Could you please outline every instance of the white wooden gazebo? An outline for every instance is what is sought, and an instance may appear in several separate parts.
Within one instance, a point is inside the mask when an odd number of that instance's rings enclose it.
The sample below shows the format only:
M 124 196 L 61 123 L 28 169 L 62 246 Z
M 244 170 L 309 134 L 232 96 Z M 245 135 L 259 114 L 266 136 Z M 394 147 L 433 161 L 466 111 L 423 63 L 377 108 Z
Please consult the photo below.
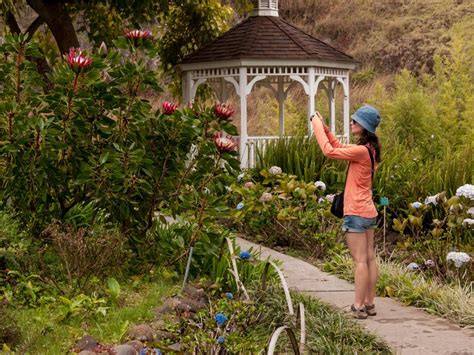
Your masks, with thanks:
M 247 131 L 247 98 L 255 84 L 263 85 L 271 89 L 279 103 L 279 131 L 280 137 L 285 135 L 284 115 L 284 102 L 290 89 L 300 84 L 308 98 L 307 113 L 309 118 L 315 111 L 316 96 L 319 90 L 324 89 L 329 100 L 330 128 L 336 135 L 336 85 L 341 84 L 343 93 L 343 133 L 337 135 L 347 141 L 349 137 L 349 70 L 355 68 L 357 62 L 350 56 L 305 33 L 279 17 L 278 10 L 278 0 L 253 0 L 254 10 L 249 17 L 206 46 L 187 56 L 178 66 L 183 76 L 183 94 L 185 102 L 193 101 L 199 86 L 204 83 L 210 84 L 216 91 L 221 102 L 226 102 L 229 88 L 234 88 L 240 99 L 240 138 L 239 149 L 242 168 L 250 167 L 255 163 L 254 150 L 256 143 L 266 137 L 249 137 Z M 308 119 L 308 131 L 311 135 L 311 126 Z

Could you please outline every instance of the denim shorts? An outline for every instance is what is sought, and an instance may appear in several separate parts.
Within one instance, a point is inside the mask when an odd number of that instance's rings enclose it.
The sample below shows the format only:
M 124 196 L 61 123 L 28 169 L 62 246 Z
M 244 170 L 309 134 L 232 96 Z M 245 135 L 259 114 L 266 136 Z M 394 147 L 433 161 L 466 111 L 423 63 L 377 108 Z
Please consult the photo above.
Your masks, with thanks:
M 376 218 L 368 218 L 352 215 L 346 215 L 343 219 L 342 231 L 347 232 L 362 233 L 370 229 L 374 229 L 376 225 Z

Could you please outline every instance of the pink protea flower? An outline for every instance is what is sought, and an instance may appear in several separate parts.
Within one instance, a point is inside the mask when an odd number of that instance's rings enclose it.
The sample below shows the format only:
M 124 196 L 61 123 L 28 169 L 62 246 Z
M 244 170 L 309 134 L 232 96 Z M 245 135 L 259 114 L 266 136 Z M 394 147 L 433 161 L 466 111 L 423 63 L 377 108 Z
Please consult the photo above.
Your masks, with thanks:
M 177 108 L 177 104 L 174 104 L 170 102 L 166 101 L 162 104 L 163 112 L 166 115 L 171 115 L 175 112 Z
M 79 73 L 83 70 L 86 69 L 92 65 L 92 58 L 86 57 L 81 48 L 73 48 L 71 47 L 68 54 L 66 56 L 68 63 L 71 68 L 75 73 Z
M 235 150 L 237 143 L 234 139 L 220 135 L 221 134 L 216 134 L 214 137 L 214 142 L 218 150 L 222 153 L 229 152 Z
M 135 46 L 138 44 L 138 40 L 142 39 L 143 40 L 149 39 L 152 35 L 153 34 L 149 31 L 143 30 L 131 30 L 125 32 L 125 36 L 133 42 Z
M 230 105 L 226 104 L 219 104 L 221 103 L 214 105 L 214 111 L 218 118 L 225 120 L 232 116 L 234 114 L 234 110 L 233 109 Z

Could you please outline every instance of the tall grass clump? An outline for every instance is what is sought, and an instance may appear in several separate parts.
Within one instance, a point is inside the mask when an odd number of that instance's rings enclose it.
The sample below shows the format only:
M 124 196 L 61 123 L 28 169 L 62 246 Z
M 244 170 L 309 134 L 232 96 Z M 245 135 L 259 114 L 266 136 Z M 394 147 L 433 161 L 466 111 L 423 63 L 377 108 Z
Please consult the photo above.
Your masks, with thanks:
M 272 166 L 277 166 L 281 167 L 283 171 L 289 174 L 296 175 L 298 178 L 308 182 L 318 180 L 324 181 L 331 185 L 343 182 L 344 163 L 339 162 L 335 162 L 325 157 L 322 153 L 314 138 L 305 136 L 299 136 L 297 137 L 291 137 L 283 138 L 271 141 L 266 145 L 257 149 L 257 159 L 256 166 L 257 170 L 267 169 Z

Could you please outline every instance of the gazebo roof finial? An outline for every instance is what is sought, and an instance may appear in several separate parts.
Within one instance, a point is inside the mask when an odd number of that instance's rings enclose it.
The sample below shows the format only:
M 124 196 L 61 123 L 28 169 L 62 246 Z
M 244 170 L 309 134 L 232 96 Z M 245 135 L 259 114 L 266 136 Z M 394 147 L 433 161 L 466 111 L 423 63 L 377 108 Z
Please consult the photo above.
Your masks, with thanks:
M 252 0 L 253 5 L 254 9 L 250 15 L 253 16 L 274 16 L 278 17 L 279 16 L 278 11 L 278 0 Z

